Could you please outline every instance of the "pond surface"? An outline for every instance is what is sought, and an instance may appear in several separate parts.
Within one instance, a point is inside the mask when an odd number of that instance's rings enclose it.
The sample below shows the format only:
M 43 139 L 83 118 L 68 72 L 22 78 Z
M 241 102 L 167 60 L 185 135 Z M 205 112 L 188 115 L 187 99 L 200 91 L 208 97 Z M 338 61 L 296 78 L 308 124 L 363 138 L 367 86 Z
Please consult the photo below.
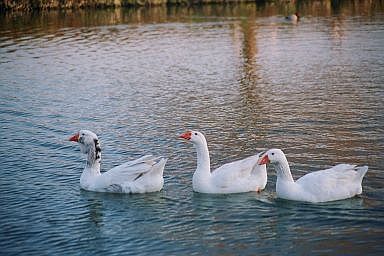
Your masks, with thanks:
M 384 253 L 384 159 L 384 4 L 380 1 L 342 1 L 333 6 L 326 0 L 296 6 L 303 17 L 299 23 L 285 22 L 284 16 L 294 11 L 293 6 L 259 5 L 235 5 L 125 10 L 53 12 L 28 16 L 6 15 L 1 17 L 0 40 L 0 157 L 1 165 L 0 188 L 0 251 L 2 255 L 287 255 L 297 254 L 326 255 L 332 254 L 363 255 Z M 329 203 L 313 204 L 276 199 L 275 189 L 276 177 L 273 168 L 269 168 L 268 184 L 264 192 L 227 195 L 206 195 L 192 192 L 192 175 L 196 166 L 196 155 L 194 147 L 179 140 L 177 136 L 190 128 L 206 133 L 213 169 L 224 163 L 249 156 L 267 148 L 278 147 L 285 151 L 295 179 L 309 172 L 345 162 L 370 166 L 363 183 L 363 194 L 351 199 Z M 80 129 L 90 129 L 99 135 L 103 152 L 102 169 L 107 170 L 123 162 L 149 153 L 168 157 L 164 188 L 161 192 L 141 195 L 104 194 L 84 191 L 79 188 L 79 178 L 85 163 L 77 145 L 66 140 Z

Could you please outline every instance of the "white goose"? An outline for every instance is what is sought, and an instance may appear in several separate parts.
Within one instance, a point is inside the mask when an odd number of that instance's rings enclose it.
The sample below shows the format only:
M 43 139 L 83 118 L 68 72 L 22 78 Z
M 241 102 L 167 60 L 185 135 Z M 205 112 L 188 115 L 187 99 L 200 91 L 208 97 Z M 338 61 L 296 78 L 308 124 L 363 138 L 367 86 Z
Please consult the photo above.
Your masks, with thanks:
M 368 169 L 368 166 L 357 167 L 356 165 L 344 164 L 339 164 L 329 169 L 317 171 L 305 175 L 294 182 L 288 162 L 282 150 L 278 149 L 269 149 L 260 159 L 259 164 L 262 165 L 269 163 L 274 164 L 277 174 L 276 191 L 277 197 L 290 200 L 311 202 L 314 203 L 339 200 L 349 198 L 362 193 L 362 180 Z
M 71 141 L 78 142 L 82 153 L 87 155 L 86 165 L 80 177 L 80 184 L 81 188 L 91 191 L 102 192 L 129 193 L 142 193 L 160 191 L 163 186 L 163 172 L 166 161 L 166 158 L 156 157 L 149 155 L 144 156 L 136 160 L 127 162 L 113 168 L 107 172 L 100 173 L 101 150 L 99 141 L 97 135 L 90 131 L 86 130 L 81 130 L 77 133 L 68 139 Z
M 219 194 L 228 193 L 237 193 L 255 191 L 261 192 L 260 191 L 265 188 L 267 181 L 266 165 L 258 165 L 259 154 L 240 160 L 226 164 L 218 168 L 211 172 L 210 165 L 210 158 L 206 140 L 203 134 L 197 131 L 189 131 L 179 136 L 181 138 L 191 142 L 195 145 L 197 152 L 197 168 L 193 175 L 193 190 L 202 193 L 215 193 Z

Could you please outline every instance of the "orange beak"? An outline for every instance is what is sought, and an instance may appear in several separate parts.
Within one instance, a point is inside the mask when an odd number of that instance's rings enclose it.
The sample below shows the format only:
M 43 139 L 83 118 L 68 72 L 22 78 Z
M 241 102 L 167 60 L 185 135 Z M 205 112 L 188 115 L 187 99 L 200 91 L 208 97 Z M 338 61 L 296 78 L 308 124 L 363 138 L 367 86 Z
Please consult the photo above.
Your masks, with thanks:
M 192 134 L 189 130 L 188 132 L 186 132 L 180 135 L 179 138 L 185 139 L 186 140 L 190 140 L 191 138 Z
M 77 142 L 79 141 L 79 133 L 77 133 L 68 139 L 70 140 L 68 141 L 72 141 Z
M 261 165 L 268 164 L 270 161 L 268 157 L 268 155 L 264 155 L 260 160 L 259 158 L 258 164 Z

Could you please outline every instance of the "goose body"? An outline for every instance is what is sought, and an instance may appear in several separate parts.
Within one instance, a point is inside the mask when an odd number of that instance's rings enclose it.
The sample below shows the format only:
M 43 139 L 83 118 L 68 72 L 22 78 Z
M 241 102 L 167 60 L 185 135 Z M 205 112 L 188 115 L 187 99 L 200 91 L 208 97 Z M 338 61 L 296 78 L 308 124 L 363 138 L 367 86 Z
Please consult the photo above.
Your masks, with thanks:
M 362 180 L 368 169 L 368 166 L 357 167 L 359 166 L 348 164 L 339 164 L 328 169 L 316 171 L 305 175 L 295 181 L 293 179 L 288 162 L 282 150 L 278 149 L 270 149 L 260 159 L 259 164 L 265 164 L 270 163 L 274 165 L 277 173 L 276 189 L 277 197 L 289 200 L 312 202 L 313 203 L 332 201 L 346 199 L 362 193 Z
M 202 193 L 215 193 L 219 194 L 248 192 L 253 191 L 260 191 L 265 188 L 267 181 L 266 165 L 258 165 L 259 154 L 240 160 L 225 164 L 211 172 L 210 165 L 210 160 L 208 148 L 206 140 L 203 134 L 197 131 L 188 131 L 179 137 L 193 143 L 197 151 L 197 168 L 193 175 L 193 190 Z
M 151 155 L 147 155 L 135 160 L 127 162 L 113 168 L 106 172 L 101 173 L 100 170 L 101 150 L 99 141 L 97 135 L 90 131 L 86 130 L 82 130 L 68 139 L 71 141 L 78 142 L 80 146 L 81 152 L 87 155 L 86 165 L 80 177 L 80 184 L 81 188 L 91 191 L 100 192 L 129 193 L 142 193 L 159 191 L 162 189 L 164 181 L 163 178 L 163 171 L 165 166 L 166 160 L 165 158 L 155 157 Z

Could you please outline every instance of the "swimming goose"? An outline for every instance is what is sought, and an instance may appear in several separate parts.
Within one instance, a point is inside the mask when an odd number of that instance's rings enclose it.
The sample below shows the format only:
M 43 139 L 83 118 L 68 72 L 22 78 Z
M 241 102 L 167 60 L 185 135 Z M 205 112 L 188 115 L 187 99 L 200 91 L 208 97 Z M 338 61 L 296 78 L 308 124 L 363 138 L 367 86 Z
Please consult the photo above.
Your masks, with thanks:
M 193 190 L 202 193 L 216 193 L 220 194 L 227 193 L 237 193 L 255 191 L 261 192 L 260 191 L 265 188 L 267 181 L 266 165 L 258 165 L 259 154 L 240 160 L 226 164 L 216 169 L 211 172 L 210 165 L 210 159 L 209 152 L 206 140 L 203 134 L 197 131 L 188 131 L 179 136 L 181 138 L 193 143 L 197 151 L 197 168 L 193 175 Z
M 368 169 L 368 166 L 357 167 L 356 165 L 346 164 L 339 164 L 329 169 L 312 172 L 305 175 L 295 181 L 293 179 L 288 162 L 282 150 L 278 149 L 269 149 L 260 159 L 258 164 L 263 165 L 269 163 L 274 164 L 277 174 L 276 191 L 277 197 L 290 200 L 311 202 L 314 203 L 339 200 L 349 198 L 362 193 L 362 180 Z
M 296 22 L 300 20 L 300 16 L 297 12 L 293 14 L 285 17 L 285 19 L 289 21 Z
M 113 168 L 107 172 L 101 173 L 100 170 L 101 150 L 99 140 L 96 134 L 87 130 L 81 130 L 77 133 L 68 139 L 71 141 L 78 142 L 82 153 L 87 155 L 86 164 L 80 178 L 80 184 L 81 188 L 91 191 L 102 192 L 129 193 L 142 193 L 160 191 L 163 186 L 163 172 L 166 161 L 166 158 L 156 157 L 149 155 L 144 156 L 136 160 L 127 162 Z

